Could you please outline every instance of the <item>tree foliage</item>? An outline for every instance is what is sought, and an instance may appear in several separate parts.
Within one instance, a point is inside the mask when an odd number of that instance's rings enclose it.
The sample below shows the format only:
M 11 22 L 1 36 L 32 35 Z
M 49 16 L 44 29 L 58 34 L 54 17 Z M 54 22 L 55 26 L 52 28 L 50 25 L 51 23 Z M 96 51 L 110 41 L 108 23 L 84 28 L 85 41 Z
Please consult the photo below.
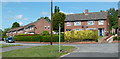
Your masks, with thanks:
M 53 19 L 53 30 L 58 32 L 59 28 L 59 23 L 61 23 L 61 30 L 63 33 L 64 29 L 64 21 L 66 17 L 66 15 L 64 13 L 60 12 L 56 12 L 55 14 L 54 12 Z
M 14 22 L 12 26 L 12 28 L 16 28 L 21 26 L 20 25 L 18 22 Z
M 114 28 L 115 29 L 119 28 L 118 27 L 118 10 L 113 9 L 115 8 L 110 8 L 108 11 L 109 18 L 110 22 L 110 29 Z
M 45 19 L 50 22 L 50 21 L 49 17 L 42 17 L 37 20 L 44 19 Z
M 57 6 L 55 6 L 54 13 L 56 13 L 60 11 L 59 7 Z
M 3 37 L 7 35 L 6 34 L 10 29 L 11 28 L 6 28 L 6 30 L 5 28 L 3 32 L 2 30 L 2 35 Z

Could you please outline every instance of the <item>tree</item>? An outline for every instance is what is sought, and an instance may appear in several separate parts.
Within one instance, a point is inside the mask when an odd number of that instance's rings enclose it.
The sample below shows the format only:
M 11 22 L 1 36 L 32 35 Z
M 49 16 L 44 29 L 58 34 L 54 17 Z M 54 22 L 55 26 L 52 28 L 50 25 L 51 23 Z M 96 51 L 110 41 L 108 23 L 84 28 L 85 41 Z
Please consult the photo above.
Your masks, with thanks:
M 0 39 L 2 36 L 2 30 L 0 28 Z
M 61 11 L 60 10 L 58 6 L 55 6 L 54 13 Z
M 16 28 L 21 26 L 20 25 L 18 22 L 14 22 L 12 26 L 12 28 Z
M 118 26 L 118 10 L 113 9 L 115 8 L 110 8 L 108 11 L 109 22 L 110 24 L 110 29 L 114 28 L 115 29 L 117 30 Z M 116 31 L 116 33 L 117 33 L 117 32 Z
M 61 30 L 63 33 L 64 29 L 64 21 L 66 17 L 66 15 L 64 13 L 60 12 L 56 12 L 55 14 L 54 12 L 53 19 L 53 30 L 58 32 L 59 28 L 58 25 L 59 27 L 59 23 L 61 23 Z
M 50 22 L 50 21 L 49 17 L 42 17 L 37 20 L 44 19 L 45 19 Z
M 48 31 L 44 31 L 43 30 L 42 35 L 50 35 Z
M 3 37 L 7 35 L 6 34 L 10 29 L 11 28 L 7 28 L 3 30 L 5 31 L 2 32 L 2 35 Z

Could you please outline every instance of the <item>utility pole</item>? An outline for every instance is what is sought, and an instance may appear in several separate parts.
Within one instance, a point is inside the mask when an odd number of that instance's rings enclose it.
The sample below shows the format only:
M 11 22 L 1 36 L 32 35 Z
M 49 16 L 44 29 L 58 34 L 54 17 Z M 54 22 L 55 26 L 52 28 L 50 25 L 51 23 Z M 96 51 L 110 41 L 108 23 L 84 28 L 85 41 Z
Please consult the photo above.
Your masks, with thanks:
M 60 26 L 62 25 L 59 23 L 59 52 L 61 52 L 60 49 L 60 40 L 61 42 L 60 34 L 61 30 L 60 32 L 61 28 Z
M 51 32 L 50 37 L 51 35 L 50 40 L 50 45 L 52 45 L 52 33 L 53 27 L 52 22 L 53 16 L 52 18 L 53 14 L 53 7 L 52 9 L 53 5 L 52 0 L 51 1 Z

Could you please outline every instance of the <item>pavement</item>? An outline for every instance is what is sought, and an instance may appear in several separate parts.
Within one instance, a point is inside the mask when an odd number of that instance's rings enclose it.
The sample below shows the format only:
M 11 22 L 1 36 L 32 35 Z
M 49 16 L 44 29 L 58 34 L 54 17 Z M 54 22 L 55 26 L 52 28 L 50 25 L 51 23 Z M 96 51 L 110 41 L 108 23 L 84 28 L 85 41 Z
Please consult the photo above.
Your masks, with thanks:
M 60 45 L 70 46 L 74 46 L 78 48 L 76 50 L 61 57 L 60 59 L 76 59 L 76 58 L 80 59 L 78 58 L 83 59 L 91 59 L 89 58 L 94 59 L 95 58 L 96 59 L 100 59 L 98 58 L 103 59 L 112 59 L 110 58 L 115 59 L 115 58 L 119 59 L 116 57 L 120 56 L 119 52 L 120 50 L 119 51 L 120 45 L 120 43 L 104 43 L 100 44 L 62 44 Z M 32 43 L 33 44 L 29 43 L 10 43 L 0 42 L 0 43 L 5 44 L 9 44 L 18 45 L 16 44 L 21 45 L 25 45 L 23 46 L 19 46 L 11 47 L 3 48 L 2 50 L 3 52 L 7 51 L 14 50 L 13 48 L 17 49 L 26 48 L 32 47 L 35 46 L 50 45 L 48 44 L 42 44 L 38 43 L 40 44 L 34 43 L 36 44 Z M 59 45 L 57 44 L 52 44 L 55 45 Z

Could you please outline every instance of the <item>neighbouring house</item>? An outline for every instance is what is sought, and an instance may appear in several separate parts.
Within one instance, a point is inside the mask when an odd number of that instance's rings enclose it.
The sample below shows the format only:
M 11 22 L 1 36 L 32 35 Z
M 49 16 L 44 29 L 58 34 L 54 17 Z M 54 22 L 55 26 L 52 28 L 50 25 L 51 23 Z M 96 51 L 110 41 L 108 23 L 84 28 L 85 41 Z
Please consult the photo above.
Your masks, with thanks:
M 118 33 L 120 36 L 120 9 L 119 7 L 118 14 Z
M 39 20 L 38 20 L 34 22 L 27 25 L 16 28 L 11 29 L 5 34 L 8 36 L 13 36 L 23 34 L 40 34 L 44 31 L 46 31 L 50 32 L 51 28 L 51 24 L 50 21 L 49 21 L 45 19 L 41 19 Z
M 67 15 L 65 20 L 64 23 L 65 27 L 64 31 L 66 32 L 67 31 L 72 31 L 77 30 L 75 31 L 86 30 L 98 30 L 98 35 L 100 36 L 109 35 L 110 31 L 109 28 L 109 24 L 108 13 L 104 11 L 102 12 L 90 12 L 87 10 L 89 9 L 85 10 L 85 13 L 73 14 L 69 14 Z

